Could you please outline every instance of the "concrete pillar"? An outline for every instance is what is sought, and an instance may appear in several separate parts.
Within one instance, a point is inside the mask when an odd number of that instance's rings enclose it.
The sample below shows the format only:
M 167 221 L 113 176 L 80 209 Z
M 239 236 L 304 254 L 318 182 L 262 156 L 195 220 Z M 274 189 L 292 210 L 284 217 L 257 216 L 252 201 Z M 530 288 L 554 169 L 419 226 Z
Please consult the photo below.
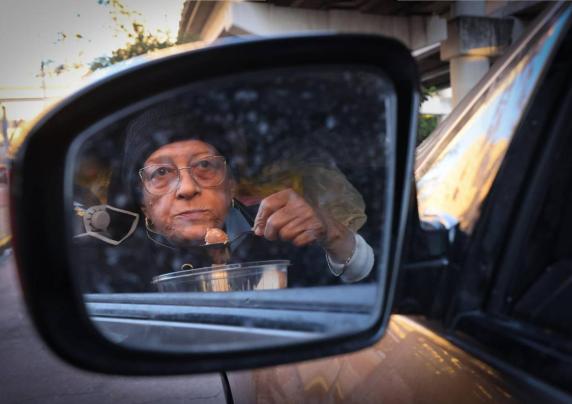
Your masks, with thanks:
M 457 105 L 458 103 L 474 86 L 487 72 L 489 68 L 489 57 L 469 56 L 459 56 L 450 59 L 450 76 L 452 88 L 452 101 L 453 105 Z
M 489 58 L 501 54 L 510 44 L 512 40 L 512 31 L 513 21 L 508 19 L 501 19 L 472 16 L 460 16 L 449 21 L 447 27 L 447 38 L 441 45 L 441 59 L 450 62 L 450 74 L 453 97 L 453 106 L 457 104 L 481 79 L 489 69 Z

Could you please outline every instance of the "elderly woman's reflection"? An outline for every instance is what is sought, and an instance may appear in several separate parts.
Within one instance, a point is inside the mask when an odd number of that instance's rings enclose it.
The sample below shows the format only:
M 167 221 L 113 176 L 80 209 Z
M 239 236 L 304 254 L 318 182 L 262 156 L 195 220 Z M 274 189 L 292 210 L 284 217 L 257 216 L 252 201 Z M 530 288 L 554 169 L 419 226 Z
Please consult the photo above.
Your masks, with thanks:
M 204 128 L 181 128 L 167 124 L 149 131 L 148 121 L 139 119 L 130 126 L 126 140 L 122 174 L 130 184 L 143 216 L 147 241 L 152 240 L 152 246 L 135 247 L 143 255 L 153 252 L 143 265 L 155 267 L 154 275 L 179 270 L 185 267 L 197 268 L 214 264 L 289 258 L 292 262 L 288 275 L 288 286 L 330 284 L 340 279 L 344 282 L 355 282 L 367 277 L 373 266 L 373 251 L 362 237 L 333 218 L 329 212 L 310 203 L 291 188 L 281 190 L 263 198 L 259 204 L 247 207 L 236 199 L 237 183 L 229 162 L 231 152 L 229 143 L 210 134 L 201 133 Z M 201 246 L 206 242 L 221 242 L 228 233 L 228 239 L 232 240 L 244 234 L 221 256 Z

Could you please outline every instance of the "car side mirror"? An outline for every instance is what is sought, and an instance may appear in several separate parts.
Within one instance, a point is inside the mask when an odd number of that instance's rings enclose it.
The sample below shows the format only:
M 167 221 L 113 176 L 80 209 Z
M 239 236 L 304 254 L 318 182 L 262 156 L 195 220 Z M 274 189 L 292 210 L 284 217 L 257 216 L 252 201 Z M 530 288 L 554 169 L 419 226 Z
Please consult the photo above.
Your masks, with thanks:
M 38 331 L 56 354 L 81 367 L 102 372 L 128 374 L 170 374 L 208 372 L 284 363 L 352 351 L 371 345 L 383 335 L 389 318 L 409 212 L 416 119 L 419 98 L 416 65 L 408 50 L 395 40 L 369 35 L 325 35 L 228 41 L 209 48 L 173 52 L 117 70 L 85 87 L 47 112 L 30 131 L 14 162 L 11 201 L 15 251 L 26 302 Z

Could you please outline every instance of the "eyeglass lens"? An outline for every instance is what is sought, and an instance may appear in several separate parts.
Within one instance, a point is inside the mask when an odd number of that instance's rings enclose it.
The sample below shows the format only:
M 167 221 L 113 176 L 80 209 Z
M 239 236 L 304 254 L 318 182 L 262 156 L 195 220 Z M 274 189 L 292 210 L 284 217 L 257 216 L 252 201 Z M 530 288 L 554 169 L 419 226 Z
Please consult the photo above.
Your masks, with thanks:
M 176 189 L 180 183 L 181 177 L 180 170 L 190 170 L 191 175 L 198 185 L 204 187 L 213 187 L 221 184 L 224 179 L 226 172 L 226 167 L 224 158 L 219 156 L 205 158 L 191 163 L 189 167 L 178 168 L 172 164 L 159 164 L 147 166 L 139 171 L 145 187 L 150 193 L 157 194 L 161 194 L 170 192 Z

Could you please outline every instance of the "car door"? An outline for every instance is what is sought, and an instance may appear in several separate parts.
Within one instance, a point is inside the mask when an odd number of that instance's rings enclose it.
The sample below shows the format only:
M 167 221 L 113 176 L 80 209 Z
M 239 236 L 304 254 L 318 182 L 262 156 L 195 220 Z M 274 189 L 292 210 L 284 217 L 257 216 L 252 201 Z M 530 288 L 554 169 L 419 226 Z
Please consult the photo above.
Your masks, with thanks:
M 315 401 L 396 402 L 514 402 L 546 399 L 566 401 L 566 394 L 518 370 L 528 356 L 520 352 L 512 356 L 512 365 L 502 361 L 498 350 L 479 349 L 479 338 L 487 334 L 489 347 L 495 344 L 496 339 L 482 330 L 500 315 L 487 310 L 498 258 L 507 242 L 515 235 L 510 220 L 516 210 L 519 193 L 526 186 L 529 167 L 554 117 L 550 113 L 561 95 L 557 90 L 566 76 L 562 61 L 568 49 L 571 7 L 556 6 L 543 15 L 491 70 L 417 152 L 417 198 L 424 234 L 402 269 L 401 287 L 396 300 L 396 312 L 424 314 L 423 318 L 393 315 L 387 336 L 373 347 L 355 354 L 289 366 L 228 373 L 235 402 L 298 400 L 310 397 Z M 498 337 L 514 330 L 515 324 L 511 326 L 493 335 Z M 540 372 L 528 366 L 525 370 L 541 377 Z M 431 238 L 431 230 L 441 229 Z

